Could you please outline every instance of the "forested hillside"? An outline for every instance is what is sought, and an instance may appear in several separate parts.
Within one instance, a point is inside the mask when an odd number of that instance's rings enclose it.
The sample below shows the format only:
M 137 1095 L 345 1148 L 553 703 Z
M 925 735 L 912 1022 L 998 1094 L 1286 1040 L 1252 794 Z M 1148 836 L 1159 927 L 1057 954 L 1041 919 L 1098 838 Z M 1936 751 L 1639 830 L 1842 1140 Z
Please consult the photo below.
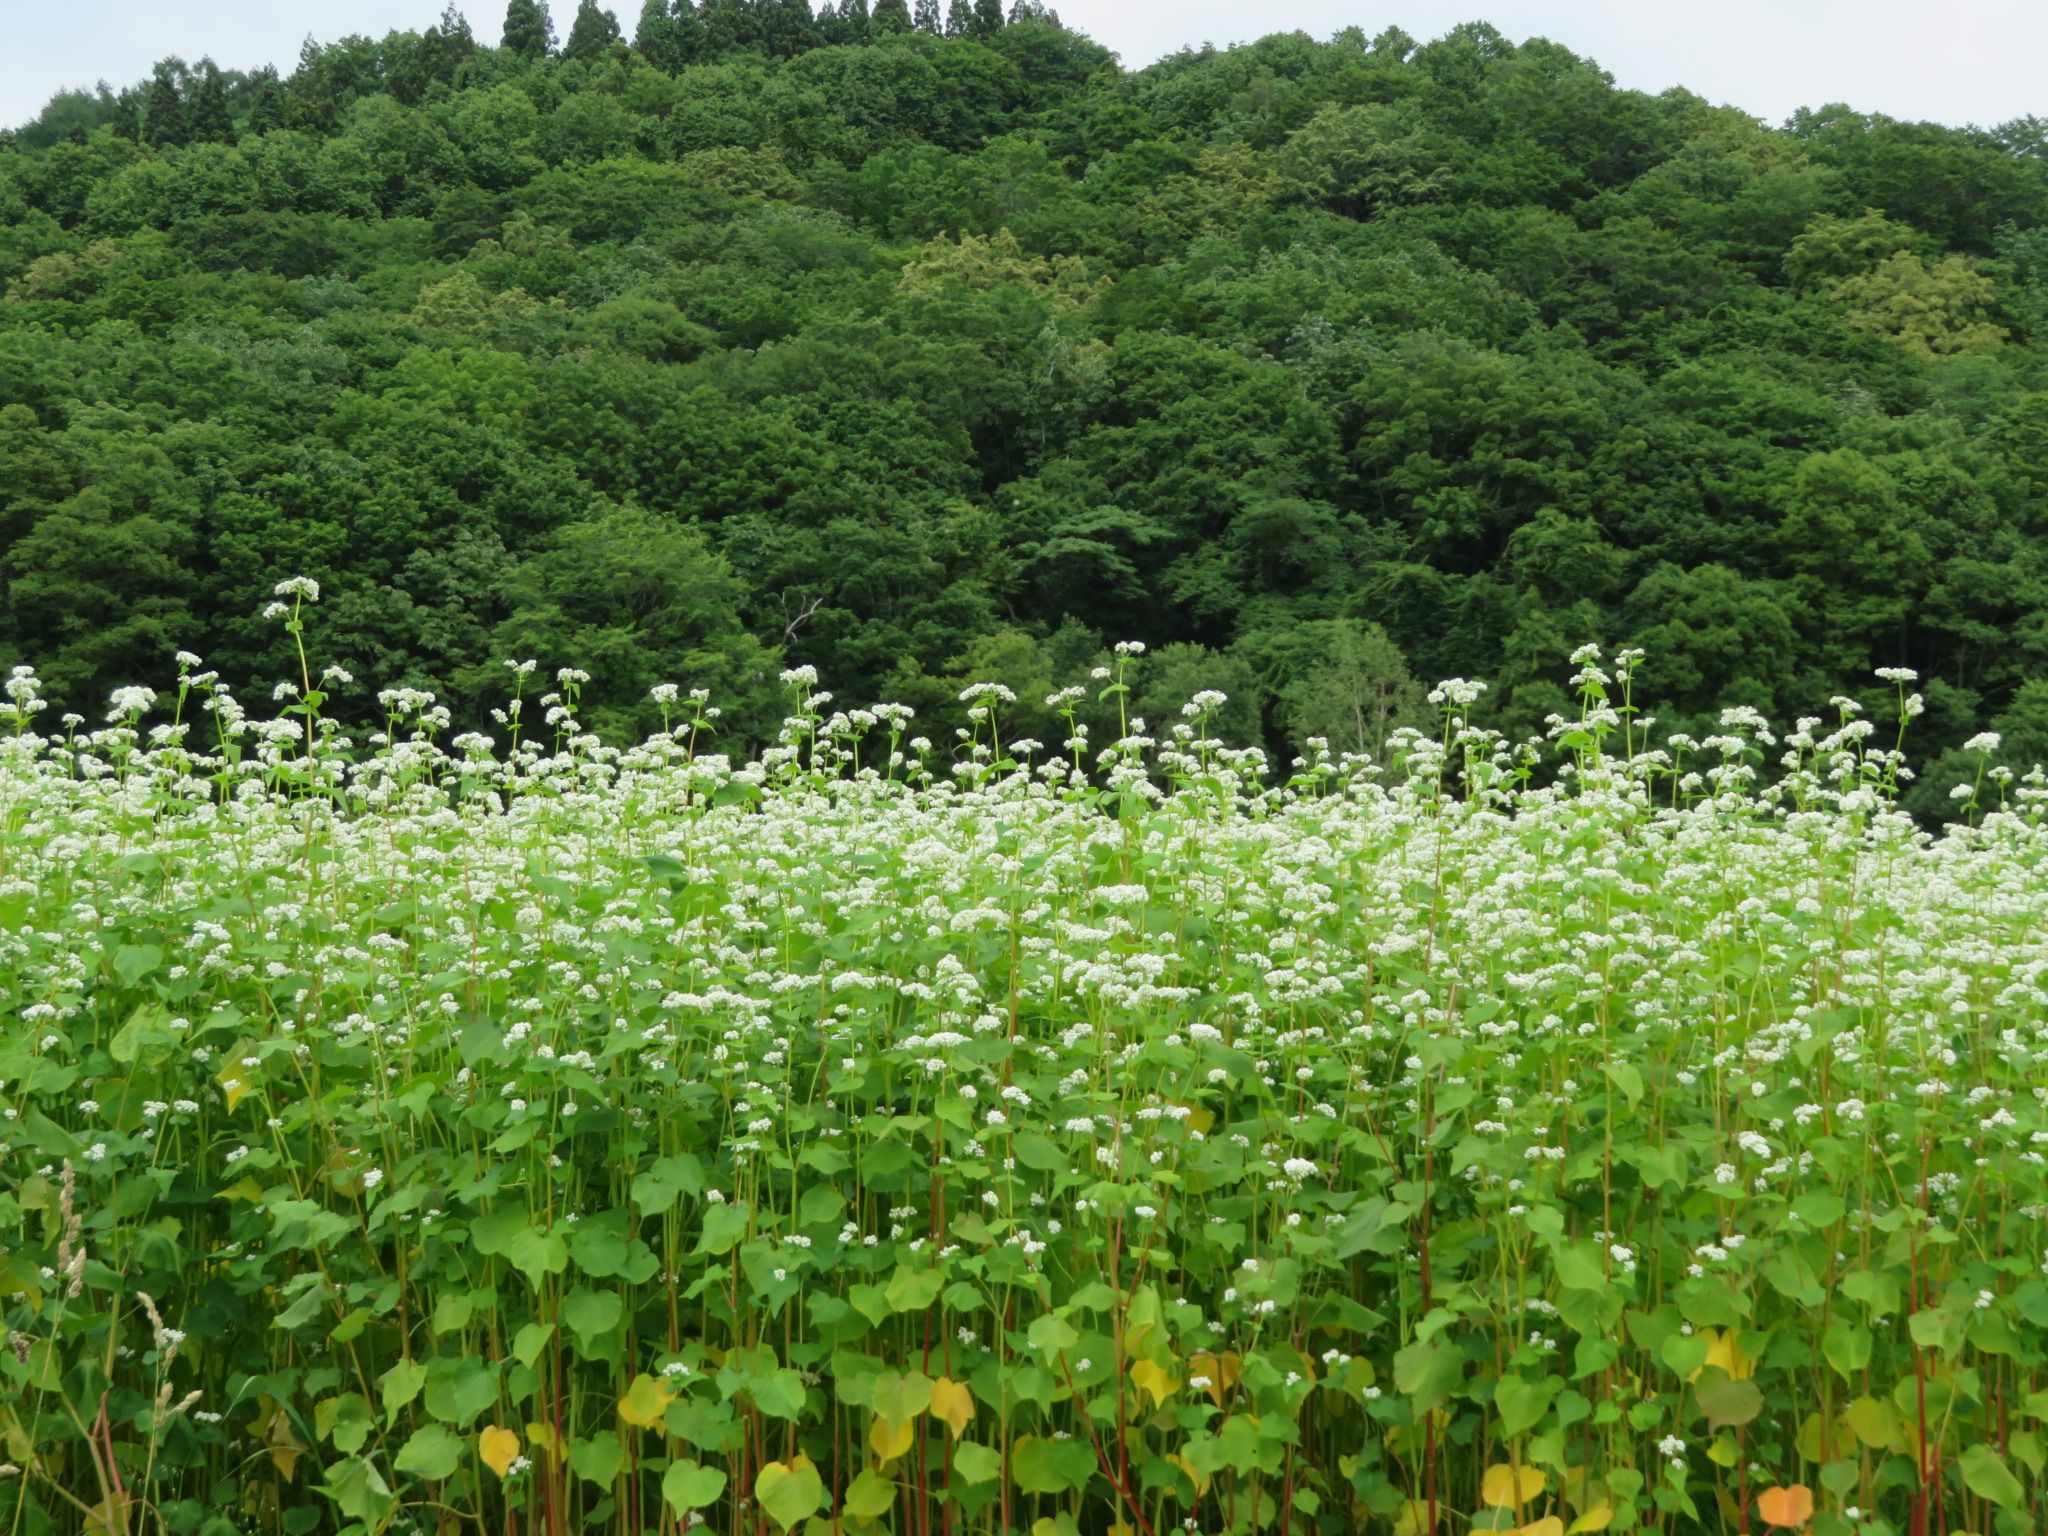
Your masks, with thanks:
M 811 663 L 844 705 L 900 699 L 938 736 L 968 679 L 1000 678 L 1020 694 L 1013 729 L 1059 739 L 1039 700 L 1127 637 L 1151 646 L 1135 702 L 1158 721 L 1201 686 L 1232 695 L 1228 732 L 1286 750 L 1312 732 L 1370 747 L 1417 697 L 1409 679 L 1486 677 L 1493 725 L 1523 733 L 1567 705 L 1562 657 L 1583 640 L 1647 648 L 1640 688 L 1673 727 L 1707 728 L 1724 698 L 1791 712 L 1895 664 L 1924 675 L 1923 757 L 1993 729 L 2018 767 L 2048 755 L 2048 123 L 1962 131 L 1822 108 L 1776 130 L 1687 94 L 1620 91 L 1592 60 L 1473 24 L 1425 45 L 1395 31 L 1187 52 L 1135 73 L 1033 6 L 848 1 L 820 18 L 801 0 L 651 0 L 630 39 L 587 2 L 556 41 L 544 8 L 516 0 L 495 47 L 452 10 L 425 30 L 309 46 L 289 79 L 169 62 L 131 91 L 61 94 L 0 151 L 0 660 L 33 662 L 62 706 L 97 719 L 111 685 L 164 678 L 179 647 L 234 679 L 286 676 L 279 630 L 258 616 L 279 577 L 318 577 L 312 651 L 355 675 L 328 707 L 369 713 L 374 684 L 431 686 L 470 724 L 507 691 L 506 656 L 585 668 L 594 720 L 637 729 L 657 681 L 710 688 L 737 745 L 780 711 L 778 669 Z

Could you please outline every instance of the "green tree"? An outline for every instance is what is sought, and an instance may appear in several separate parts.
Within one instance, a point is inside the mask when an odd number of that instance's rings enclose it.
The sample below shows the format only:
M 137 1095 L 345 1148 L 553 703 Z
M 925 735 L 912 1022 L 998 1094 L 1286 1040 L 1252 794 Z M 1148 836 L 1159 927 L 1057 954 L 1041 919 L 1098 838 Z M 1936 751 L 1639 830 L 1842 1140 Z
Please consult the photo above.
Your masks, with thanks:
M 564 526 L 506 577 L 501 597 L 507 616 L 492 632 L 492 647 L 501 656 L 537 657 L 549 669 L 571 665 L 592 675 L 584 706 L 586 723 L 616 734 L 642 735 L 660 722 L 648 690 L 661 682 L 708 689 L 723 711 L 726 730 L 743 741 L 760 739 L 774 705 L 779 658 L 745 629 L 736 618 L 745 597 L 729 567 L 696 530 L 654 513 L 630 507 L 607 510 Z
M 944 27 L 938 0 L 916 0 L 913 22 L 916 29 L 930 35 L 942 35 Z
M 1915 253 L 1901 251 L 1883 260 L 1872 271 L 1834 283 L 1829 295 L 1844 308 L 1848 325 L 1883 337 L 1924 359 L 1997 350 L 2010 333 L 1989 317 L 1996 298 L 1994 286 L 1966 257 L 1951 254 L 1931 266 Z
M 141 135 L 145 143 L 160 146 L 173 146 L 185 142 L 186 132 L 184 105 L 171 61 L 157 65 L 147 89 L 141 123 Z
M 598 4 L 596 0 L 580 0 L 563 53 L 564 58 L 594 62 L 608 55 L 620 39 L 620 27 L 612 13 Z
M 185 128 L 188 141 L 196 143 L 234 143 L 236 138 L 235 126 L 230 111 L 226 86 L 221 73 L 209 58 L 201 62 L 198 83 L 187 108 Z
M 678 73 L 689 61 L 684 49 L 680 25 L 670 0 L 645 0 L 634 33 L 633 47 L 649 64 L 669 74 Z
M 1004 23 L 1002 0 L 974 0 L 973 11 L 973 36 L 984 39 L 994 38 L 1002 30 Z
M 1378 624 L 1330 618 L 1247 635 L 1237 648 L 1273 702 L 1273 715 L 1292 752 L 1304 751 L 1308 740 L 1322 738 L 1333 753 L 1366 753 L 1384 762 L 1388 738 L 1401 727 L 1428 727 L 1429 717 L 1424 688 L 1412 674 L 1406 657 Z
M 509 0 L 504 23 L 501 46 L 515 55 L 530 60 L 537 60 L 552 53 L 556 44 L 556 36 L 546 0 Z
M 913 20 L 906 0 L 876 0 L 870 23 L 870 29 L 873 36 L 882 37 L 908 34 L 913 28 Z

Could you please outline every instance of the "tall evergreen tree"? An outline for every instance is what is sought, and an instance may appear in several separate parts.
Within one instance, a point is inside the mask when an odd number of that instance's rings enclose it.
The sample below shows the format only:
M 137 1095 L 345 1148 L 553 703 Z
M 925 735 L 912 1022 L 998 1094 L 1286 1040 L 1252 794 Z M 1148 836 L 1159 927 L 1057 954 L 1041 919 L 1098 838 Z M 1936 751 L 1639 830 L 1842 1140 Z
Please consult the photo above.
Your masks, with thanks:
M 595 0 L 581 0 L 563 51 L 564 58 L 594 62 L 606 56 L 620 39 L 620 27 L 611 12 L 599 6 Z
M 916 0 L 914 15 L 914 24 L 917 30 L 934 35 L 943 33 L 943 25 L 938 0 Z
M 912 30 L 912 20 L 907 0 L 876 0 L 870 23 L 871 35 L 877 38 L 906 34 Z
M 464 15 L 452 1 L 444 9 L 435 27 L 430 29 L 429 36 L 438 54 L 436 67 L 439 77 L 452 83 L 461 67 L 476 47 L 474 34 Z
M 948 37 L 962 38 L 974 35 L 975 27 L 972 8 L 970 0 L 950 0 L 944 31 Z
M 281 82 L 274 67 L 266 65 L 255 72 L 251 78 L 247 132 L 251 136 L 256 136 L 284 126 L 286 103 Z
M 679 70 L 682 62 L 678 56 L 676 22 L 667 0 L 644 0 L 634 33 L 633 48 L 653 67 L 672 74 Z
M 974 0 L 974 35 L 979 38 L 992 38 L 1000 32 L 1004 24 L 1002 0 Z
M 202 61 L 198 83 L 187 104 L 185 130 L 187 142 L 210 142 L 233 143 L 237 134 L 229 108 L 225 84 L 219 70 L 211 60 Z
M 694 63 L 705 57 L 707 52 L 706 33 L 704 18 L 696 0 L 672 0 L 671 10 L 677 56 L 682 67 Z
M 546 0 L 509 0 L 501 45 L 509 51 L 529 60 L 540 59 L 553 51 L 556 39 Z
M 868 0 L 839 0 L 838 15 L 842 31 L 848 43 L 866 43 L 869 39 L 871 18 L 869 12 Z
M 704 57 L 715 59 L 758 45 L 760 30 L 754 8 L 744 0 L 703 0 L 701 11 Z
M 811 13 L 809 0 L 763 0 L 758 9 L 759 45 L 773 57 L 792 58 L 819 45 L 821 38 Z
M 168 61 L 157 65 L 145 95 L 141 125 L 141 138 L 144 143 L 160 146 L 176 145 L 185 142 L 184 107 L 175 77 Z

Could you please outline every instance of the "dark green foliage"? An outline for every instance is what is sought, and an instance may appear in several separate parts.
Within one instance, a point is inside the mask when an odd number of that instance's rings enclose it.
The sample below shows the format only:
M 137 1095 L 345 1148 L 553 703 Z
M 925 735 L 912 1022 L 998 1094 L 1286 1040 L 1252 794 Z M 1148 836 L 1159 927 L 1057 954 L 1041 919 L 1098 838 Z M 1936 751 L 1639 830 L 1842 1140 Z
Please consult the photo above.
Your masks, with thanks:
M 645 723 L 644 678 L 714 686 L 735 736 L 756 728 L 756 675 L 808 662 L 847 705 L 900 696 L 939 734 L 978 676 L 1013 686 L 1019 731 L 1064 731 L 1039 701 L 1130 637 L 1153 646 L 1132 697 L 1161 729 L 1205 685 L 1232 695 L 1217 728 L 1291 756 L 1308 737 L 1374 752 L 1437 677 L 1487 677 L 1489 723 L 1525 733 L 1568 704 L 1556 660 L 1584 640 L 1648 648 L 1640 687 L 1672 727 L 1710 736 L 1731 699 L 1789 711 L 1899 664 L 1924 675 L 1926 760 L 1988 730 L 2023 771 L 2048 714 L 2048 163 L 2025 128 L 1955 131 L 1824 108 L 1778 132 L 1689 96 L 1621 92 L 1587 60 L 1471 25 L 1422 46 L 1398 31 L 1183 53 L 1132 74 L 1035 5 L 893 0 L 647 0 L 627 53 L 606 10 L 584 3 L 557 60 L 546 7 L 517 0 L 500 50 L 479 46 L 453 7 L 426 31 L 308 45 L 289 81 L 167 61 L 136 89 L 59 95 L 0 160 L 0 664 L 32 660 L 81 714 L 186 646 L 233 676 L 277 671 L 276 631 L 254 617 L 280 576 L 319 577 L 324 653 L 359 674 L 439 689 L 468 724 L 484 723 L 509 648 L 592 671 L 589 699 L 619 729 Z
M 202 62 L 199 78 L 186 112 L 185 131 L 189 142 L 233 143 L 237 135 L 229 107 L 226 83 L 220 71 L 208 60 Z
M 563 51 L 564 58 L 593 62 L 606 56 L 620 40 L 620 28 L 612 14 L 592 0 L 581 0 Z
M 542 58 L 553 51 L 556 40 L 547 0 L 509 0 L 500 44 L 508 51 L 528 60 Z
M 156 146 L 171 146 L 183 143 L 186 137 L 185 113 L 180 91 L 170 64 L 159 66 L 145 93 L 141 132 L 143 142 Z

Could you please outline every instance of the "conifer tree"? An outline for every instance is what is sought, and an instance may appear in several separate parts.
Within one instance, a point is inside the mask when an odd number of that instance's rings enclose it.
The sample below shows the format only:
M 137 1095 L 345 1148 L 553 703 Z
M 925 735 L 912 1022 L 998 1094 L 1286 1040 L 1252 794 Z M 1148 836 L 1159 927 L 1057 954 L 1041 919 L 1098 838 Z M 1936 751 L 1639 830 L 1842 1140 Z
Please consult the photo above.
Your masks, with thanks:
M 870 22 L 870 34 L 876 38 L 907 34 L 912 28 L 912 21 L 907 0 L 876 0 Z
M 184 106 L 170 65 L 167 61 L 157 65 L 145 95 L 141 123 L 141 142 L 159 146 L 172 146 L 185 142 Z
M 950 0 L 945 26 L 945 33 L 948 37 L 961 38 L 973 36 L 975 31 L 974 17 L 970 0 Z
M 974 0 L 974 35 L 979 38 L 992 38 L 1001 31 L 1004 23 L 1002 0 Z
M 524 59 L 536 60 L 552 53 L 556 39 L 546 0 L 509 0 L 501 46 Z
M 594 62 L 602 59 L 619 39 L 621 30 L 612 14 L 598 5 L 595 0 L 581 0 L 563 51 L 565 58 Z
M 938 0 L 916 0 L 914 16 L 914 24 L 917 30 L 934 35 L 941 35 L 944 29 Z
M 810 0 L 761 0 L 758 12 L 759 45 L 773 57 L 788 58 L 796 56 L 818 46 L 821 40 L 818 28 L 810 10 Z
M 436 68 L 440 78 L 452 83 L 463 62 L 467 60 L 476 47 L 474 34 L 464 15 L 452 1 L 445 7 L 436 25 L 428 34 L 438 53 Z
M 255 72 L 251 79 L 250 102 L 246 134 L 253 137 L 284 126 L 286 105 L 282 85 L 274 67 L 266 65 Z
M 187 103 L 184 127 L 186 142 L 234 143 L 236 133 L 227 98 L 225 84 L 217 67 L 208 59 L 201 62 L 199 80 Z
M 701 13 L 704 41 L 703 57 L 716 59 L 759 44 L 759 25 L 753 7 L 744 0 L 703 0 Z
M 636 25 L 632 46 L 651 66 L 673 75 L 682 65 L 678 57 L 676 22 L 667 0 L 645 0 Z
M 839 0 L 838 15 L 845 42 L 864 43 L 869 40 L 871 18 L 869 13 L 868 0 Z
M 673 0 L 670 7 L 678 69 L 696 62 L 706 56 L 707 48 L 704 18 L 695 0 Z

